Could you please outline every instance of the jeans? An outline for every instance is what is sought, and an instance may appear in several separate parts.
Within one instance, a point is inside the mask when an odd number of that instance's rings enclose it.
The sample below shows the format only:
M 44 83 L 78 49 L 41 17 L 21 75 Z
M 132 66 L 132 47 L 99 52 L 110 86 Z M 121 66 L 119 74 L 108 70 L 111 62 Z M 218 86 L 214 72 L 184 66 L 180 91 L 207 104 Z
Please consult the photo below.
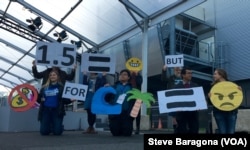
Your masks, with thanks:
M 44 108 L 42 112 L 42 116 L 40 122 L 40 134 L 43 135 L 48 135 L 52 132 L 55 135 L 61 135 L 63 131 L 63 123 L 62 125 L 63 120 L 63 116 L 59 116 L 58 114 L 58 110 L 56 108 L 52 108 L 44 107 Z
M 232 110 L 234 111 L 215 111 L 213 112 L 215 119 L 218 129 L 219 134 L 233 134 L 235 133 L 235 129 L 237 117 L 237 110 Z

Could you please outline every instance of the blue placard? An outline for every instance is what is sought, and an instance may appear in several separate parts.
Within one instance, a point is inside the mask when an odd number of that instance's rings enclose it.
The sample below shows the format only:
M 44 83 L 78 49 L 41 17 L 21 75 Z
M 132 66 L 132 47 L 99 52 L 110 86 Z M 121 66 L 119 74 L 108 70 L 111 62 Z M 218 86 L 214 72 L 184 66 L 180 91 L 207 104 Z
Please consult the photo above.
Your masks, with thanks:
M 91 108 L 92 113 L 97 114 L 108 114 L 106 115 L 113 114 L 119 114 L 121 113 L 122 105 L 117 103 L 116 104 L 112 104 L 108 103 L 105 99 L 105 96 L 108 94 L 116 94 L 116 90 L 112 87 L 108 86 L 110 87 L 103 87 L 97 90 L 94 95 L 92 103 Z

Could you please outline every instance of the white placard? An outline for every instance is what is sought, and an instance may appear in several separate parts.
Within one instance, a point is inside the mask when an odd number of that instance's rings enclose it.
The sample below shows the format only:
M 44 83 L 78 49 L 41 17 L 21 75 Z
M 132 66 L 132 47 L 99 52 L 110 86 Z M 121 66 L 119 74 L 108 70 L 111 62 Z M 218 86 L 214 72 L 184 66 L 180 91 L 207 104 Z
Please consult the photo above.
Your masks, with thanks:
M 159 108 L 160 113 L 166 113 L 180 111 L 191 111 L 198 110 L 207 109 L 207 105 L 203 89 L 202 87 L 197 87 L 193 88 L 190 88 L 174 89 L 163 91 L 159 91 L 157 92 Z
M 180 67 L 184 66 L 184 56 L 182 55 L 166 55 L 165 58 L 165 65 L 166 63 L 167 67 L 171 68 L 169 67 Z
M 83 71 L 90 72 L 100 73 L 104 72 L 112 74 L 115 74 L 115 63 L 116 61 L 114 55 L 112 58 L 111 55 L 102 54 L 84 53 L 82 55 L 81 66 L 82 70 L 80 71 L 85 72 Z
M 85 101 L 88 88 L 88 86 L 86 85 L 74 83 L 66 82 L 64 88 L 62 97 L 65 98 L 74 99 L 76 100 Z
M 36 54 L 36 64 L 40 65 L 49 66 L 53 66 L 69 68 L 73 68 L 75 64 L 76 60 L 76 46 L 71 44 L 66 44 L 56 43 L 58 42 L 53 43 L 43 42 L 39 41 L 38 43 L 37 41 Z

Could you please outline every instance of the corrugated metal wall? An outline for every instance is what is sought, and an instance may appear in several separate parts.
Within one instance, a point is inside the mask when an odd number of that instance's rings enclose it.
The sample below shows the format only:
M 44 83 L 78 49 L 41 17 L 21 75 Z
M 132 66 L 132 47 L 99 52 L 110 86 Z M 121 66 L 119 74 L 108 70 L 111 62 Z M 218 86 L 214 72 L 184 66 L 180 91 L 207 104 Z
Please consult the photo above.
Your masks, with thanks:
M 216 35 L 216 42 L 222 41 L 226 43 L 225 50 L 225 54 L 226 58 L 224 66 L 228 73 L 230 80 L 235 80 L 250 79 L 250 64 L 249 66 L 250 60 L 250 10 L 249 12 L 250 0 L 215 0 L 215 14 L 216 18 L 215 23 L 217 28 Z

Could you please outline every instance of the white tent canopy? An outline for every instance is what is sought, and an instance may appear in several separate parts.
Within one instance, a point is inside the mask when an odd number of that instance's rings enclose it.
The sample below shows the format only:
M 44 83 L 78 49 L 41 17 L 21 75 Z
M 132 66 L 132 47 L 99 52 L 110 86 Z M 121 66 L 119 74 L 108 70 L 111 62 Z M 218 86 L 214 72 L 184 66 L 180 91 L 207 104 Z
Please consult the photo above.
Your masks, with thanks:
M 129 0 L 0 0 L 0 54 L 0 85 L 8 88 L 12 88 L 19 84 L 33 81 L 34 78 L 31 72 L 32 62 L 35 58 L 34 58 L 36 50 L 36 42 L 39 40 L 50 42 L 56 42 L 57 37 L 52 36 L 56 31 L 60 32 L 64 29 L 67 33 L 69 38 L 62 43 L 71 44 L 71 40 L 77 41 L 81 40 L 84 46 L 77 52 L 81 53 L 91 48 L 95 48 L 102 50 L 110 46 L 123 41 L 131 35 L 142 31 L 143 24 L 140 23 L 146 18 L 149 19 L 149 27 L 153 26 L 160 22 L 189 9 L 205 1 L 206 0 L 133 0 L 127 1 Z M 33 32 L 27 27 L 30 24 L 25 19 L 34 19 L 39 16 L 41 17 L 43 25 L 39 31 Z M 38 66 L 38 70 L 42 70 L 46 67 Z

